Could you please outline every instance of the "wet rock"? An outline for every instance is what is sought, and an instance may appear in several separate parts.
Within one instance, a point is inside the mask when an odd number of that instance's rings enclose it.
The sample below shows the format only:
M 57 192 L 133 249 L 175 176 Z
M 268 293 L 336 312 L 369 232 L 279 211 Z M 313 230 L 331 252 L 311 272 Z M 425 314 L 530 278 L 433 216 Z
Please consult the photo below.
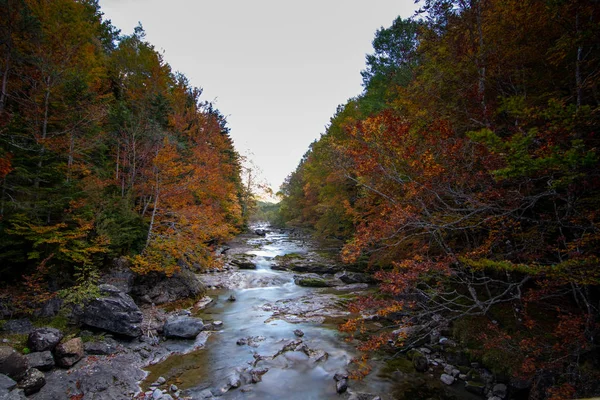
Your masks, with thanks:
M 264 229 L 257 229 L 253 232 L 257 235 L 263 237 L 265 237 L 268 231 Z
M 60 366 L 65 368 L 69 368 L 83 358 L 84 354 L 84 350 L 83 343 L 81 338 L 75 338 L 60 344 L 56 346 L 55 351 L 56 364 Z
M 93 300 L 86 305 L 80 318 L 81 322 L 89 326 L 105 330 L 114 333 L 132 337 L 137 337 L 141 335 L 141 331 L 142 313 L 131 297 L 120 291 L 114 286 L 104 284 L 99 286 L 101 293 L 104 297 L 100 297 Z
M 304 336 L 304 332 L 302 330 L 298 329 L 295 329 L 297 330 L 293 330 L 295 331 L 293 332 L 295 336 L 299 337 L 303 337 Z
M 49 351 L 53 350 L 63 337 L 63 335 L 61 331 L 57 329 L 49 327 L 44 327 L 33 330 L 29 335 L 28 340 L 28 345 L 32 352 L 38 352 Z
M 3 331 L 18 334 L 29 334 L 34 328 L 30 320 L 26 318 L 21 319 L 14 319 L 6 321 L 3 325 L 2 328 Z
M 305 352 L 311 361 L 315 363 L 317 362 L 326 361 L 328 358 L 329 354 L 323 350 L 319 349 L 317 350 L 307 349 L 309 350 Z
M 262 381 L 262 376 L 268 372 L 270 370 L 267 368 L 253 368 L 248 371 L 251 377 L 251 383 L 257 383 Z
M 108 355 L 116 353 L 117 349 L 113 344 L 106 341 L 94 341 L 92 342 L 88 342 L 84 343 L 84 349 L 85 353 L 92 355 Z
M 42 372 L 35 368 L 30 368 L 25 375 L 22 380 L 19 381 L 18 387 L 22 389 L 26 395 L 30 395 L 39 391 L 46 383 L 45 375 Z
M 165 337 L 172 338 L 193 339 L 204 329 L 204 325 L 202 319 L 186 316 L 176 316 L 168 319 L 164 324 L 163 331 Z
M 348 388 L 348 380 L 346 379 L 341 379 L 336 382 L 336 390 L 338 394 L 345 393 Z
M 217 320 L 212 322 L 212 326 L 215 328 L 219 328 L 223 327 L 223 322 L 219 320 Z
M 50 350 L 46 350 L 48 351 L 30 353 L 25 356 L 28 361 L 29 367 L 44 371 L 51 370 L 55 365 L 54 358 Z
M 242 338 L 237 341 L 236 344 L 240 346 L 247 345 L 251 347 L 258 347 L 260 342 L 266 340 L 266 337 L 262 336 L 251 336 L 243 338 Z
M 213 300 L 212 298 L 208 296 L 205 296 L 203 297 L 195 303 L 194 308 L 198 310 L 200 310 L 206 308 Z
M 231 294 L 228 299 L 228 301 L 232 302 L 236 301 L 236 297 L 232 294 Z
M 12 348 L 7 346 L 0 346 L 0 374 L 3 374 L 17 381 L 23 378 L 28 368 L 28 362 L 26 358 L 21 354 L 17 352 Z
M 450 375 L 446 374 L 442 374 L 440 378 L 440 379 L 443 383 L 447 385 L 451 385 L 454 383 L 455 379 Z

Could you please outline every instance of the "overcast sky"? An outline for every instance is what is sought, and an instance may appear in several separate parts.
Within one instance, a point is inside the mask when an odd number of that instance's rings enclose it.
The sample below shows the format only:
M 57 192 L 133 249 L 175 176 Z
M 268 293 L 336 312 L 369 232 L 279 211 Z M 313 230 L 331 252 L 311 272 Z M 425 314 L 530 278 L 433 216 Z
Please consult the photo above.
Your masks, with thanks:
M 360 71 L 364 68 L 365 54 L 372 52 L 371 42 L 377 29 L 383 26 L 388 27 L 397 16 L 410 17 L 415 9 L 414 0 L 299 0 L 100 0 L 102 11 L 123 34 L 130 34 L 139 21 L 145 29 L 147 40 L 163 53 L 173 70 L 183 72 L 194 85 L 204 89 L 203 99 L 215 102 L 216 106 L 227 118 L 236 148 L 241 155 L 252 153 L 251 157 L 273 189 L 277 190 L 287 175 L 295 169 L 310 143 L 320 136 L 337 106 L 362 92 Z

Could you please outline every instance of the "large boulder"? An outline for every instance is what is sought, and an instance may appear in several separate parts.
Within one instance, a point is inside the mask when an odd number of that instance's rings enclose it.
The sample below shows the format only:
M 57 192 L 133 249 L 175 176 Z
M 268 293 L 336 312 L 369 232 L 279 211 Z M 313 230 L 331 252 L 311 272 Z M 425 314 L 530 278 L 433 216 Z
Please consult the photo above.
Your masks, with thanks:
M 57 365 L 62 367 L 69 368 L 83 358 L 84 354 L 84 347 L 81 338 L 75 338 L 60 344 L 56 347 L 55 352 L 56 361 Z
M 61 331 L 55 328 L 48 327 L 44 327 L 33 330 L 29 335 L 28 340 L 28 345 L 31 351 L 36 352 L 41 352 L 51 350 L 58 344 L 63 337 L 63 335 Z
M 55 365 L 54 357 L 50 351 L 43 351 L 41 352 L 35 352 L 28 354 L 25 356 L 27 359 L 30 367 L 45 371 L 52 369 Z
M 16 381 L 18 381 L 24 377 L 26 372 L 28 368 L 28 362 L 26 358 L 21 354 L 17 352 L 12 348 L 8 346 L 0 346 L 0 373 L 8 376 Z
M 163 331 L 165 337 L 170 338 L 193 339 L 204 329 L 204 325 L 202 319 L 186 316 L 175 316 L 168 319 L 164 324 Z
M 183 299 L 200 297 L 206 291 L 205 287 L 195 274 L 183 267 L 182 270 L 169 277 L 163 274 L 157 273 L 151 273 L 141 276 L 136 276 L 133 283 L 130 294 L 137 299 L 146 299 L 155 304 L 163 304 Z
M 103 284 L 99 288 L 103 297 L 97 298 L 86 304 L 80 317 L 80 321 L 86 325 L 129 337 L 137 337 L 141 335 L 141 324 L 143 317 L 141 312 L 131 297 L 111 285 Z
M 45 375 L 40 371 L 35 368 L 30 368 L 27 372 L 24 378 L 19 382 L 18 387 L 24 390 L 25 395 L 30 395 L 39 391 L 46 383 Z

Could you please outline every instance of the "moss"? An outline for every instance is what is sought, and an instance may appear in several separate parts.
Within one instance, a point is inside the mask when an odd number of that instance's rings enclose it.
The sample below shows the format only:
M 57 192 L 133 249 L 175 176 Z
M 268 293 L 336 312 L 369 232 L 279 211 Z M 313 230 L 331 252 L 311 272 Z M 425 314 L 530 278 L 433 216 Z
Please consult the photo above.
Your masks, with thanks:
M 414 373 L 415 371 L 413 364 L 409 359 L 402 357 L 397 357 L 399 358 L 394 358 L 387 361 L 385 366 L 382 368 L 381 373 L 384 375 L 389 375 L 395 371 L 399 371 L 405 373 Z
M 322 279 L 314 278 L 302 278 L 297 281 L 298 286 L 313 287 L 330 287 L 329 283 Z

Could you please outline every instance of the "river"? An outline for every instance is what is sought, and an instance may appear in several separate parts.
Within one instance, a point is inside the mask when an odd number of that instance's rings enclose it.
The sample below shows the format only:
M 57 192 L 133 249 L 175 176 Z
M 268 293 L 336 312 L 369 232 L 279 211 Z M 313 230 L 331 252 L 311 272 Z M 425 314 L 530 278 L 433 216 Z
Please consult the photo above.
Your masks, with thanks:
M 344 301 L 355 293 L 357 285 L 323 288 L 303 287 L 294 283 L 295 272 L 271 270 L 277 256 L 292 255 L 309 261 L 319 257 L 311 240 L 291 237 L 289 232 L 274 230 L 261 237 L 247 235 L 238 240 L 227 253 L 229 258 L 249 257 L 256 266 L 255 270 L 238 270 L 203 275 L 202 279 L 212 287 L 207 294 L 214 300 L 209 306 L 196 314 L 206 321 L 222 321 L 222 328 L 210 335 L 204 348 L 182 355 L 175 355 L 163 362 L 151 367 L 148 382 L 161 376 L 178 383 L 184 394 L 194 399 L 209 397 L 211 393 L 225 399 L 339 399 L 334 378 L 335 372 L 346 371 L 356 353 L 352 344 L 345 341 L 336 325 L 349 314 L 344 307 Z M 386 391 L 390 383 L 373 375 L 362 381 L 350 381 L 350 391 L 344 395 L 369 388 L 369 400 Z M 240 376 L 257 370 L 261 373 L 268 369 L 257 383 L 244 384 L 243 379 L 240 388 L 230 387 Z

